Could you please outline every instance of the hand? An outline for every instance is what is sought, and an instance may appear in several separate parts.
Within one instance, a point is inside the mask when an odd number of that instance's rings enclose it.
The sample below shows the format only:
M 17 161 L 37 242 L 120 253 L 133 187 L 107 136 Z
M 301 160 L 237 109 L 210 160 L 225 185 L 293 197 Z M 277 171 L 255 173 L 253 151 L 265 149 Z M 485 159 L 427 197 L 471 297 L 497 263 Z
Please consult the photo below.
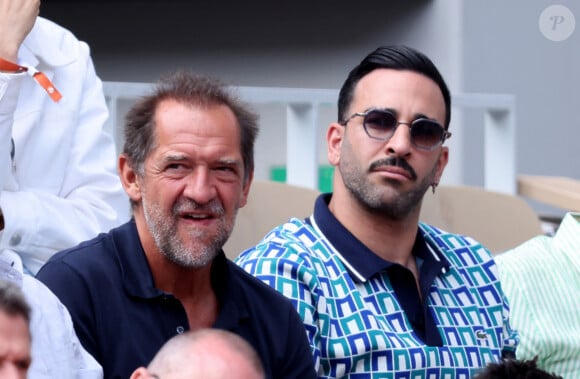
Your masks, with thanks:
M 40 0 L 0 0 L 0 57 L 9 61 L 16 62 L 18 50 L 23 41 L 32 28 L 39 13 L 40 4 Z

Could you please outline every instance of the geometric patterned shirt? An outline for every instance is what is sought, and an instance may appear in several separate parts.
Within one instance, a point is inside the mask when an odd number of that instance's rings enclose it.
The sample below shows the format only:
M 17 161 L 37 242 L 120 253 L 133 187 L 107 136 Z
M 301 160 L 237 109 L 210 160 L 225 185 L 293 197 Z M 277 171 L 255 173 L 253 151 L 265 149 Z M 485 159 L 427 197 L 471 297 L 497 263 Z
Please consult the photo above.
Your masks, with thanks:
M 448 233 L 425 224 L 420 224 L 414 250 L 420 273 L 420 284 L 422 295 L 418 294 L 412 274 L 405 275 L 402 266 L 383 260 L 369 250 L 336 220 L 327 207 L 330 194 L 318 197 L 313 216 L 305 220 L 294 219 L 274 229 L 257 245 L 242 253 L 235 261 L 241 267 L 291 299 L 305 325 L 319 378 L 469 378 L 490 362 L 496 362 L 506 355 L 514 355 L 518 340 L 517 333 L 510 328 L 508 319 L 509 309 L 498 279 L 497 269 L 489 251 L 473 239 Z
M 567 213 L 563 219 L 554 237 L 542 236 L 534 237 L 514 249 L 496 256 L 502 285 L 512 306 L 511 321 L 521 336 L 521 342 L 517 349 L 518 358 L 530 359 L 538 355 L 537 366 L 549 372 L 553 372 L 565 378 L 580 379 L 580 213 Z

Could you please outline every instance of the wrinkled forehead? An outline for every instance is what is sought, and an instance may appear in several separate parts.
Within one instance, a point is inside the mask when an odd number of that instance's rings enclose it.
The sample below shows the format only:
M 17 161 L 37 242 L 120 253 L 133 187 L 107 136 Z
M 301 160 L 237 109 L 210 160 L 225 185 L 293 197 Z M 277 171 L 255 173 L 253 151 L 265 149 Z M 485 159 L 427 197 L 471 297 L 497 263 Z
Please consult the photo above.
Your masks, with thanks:
M 225 137 L 229 137 L 238 141 L 240 137 L 240 132 L 238 122 L 232 110 L 227 106 L 223 104 L 194 104 L 181 102 L 174 100 L 168 100 L 159 104 L 155 113 L 155 133 L 158 138 L 163 137 L 171 137 L 176 134 L 195 134 L 208 137 L 216 136 Z

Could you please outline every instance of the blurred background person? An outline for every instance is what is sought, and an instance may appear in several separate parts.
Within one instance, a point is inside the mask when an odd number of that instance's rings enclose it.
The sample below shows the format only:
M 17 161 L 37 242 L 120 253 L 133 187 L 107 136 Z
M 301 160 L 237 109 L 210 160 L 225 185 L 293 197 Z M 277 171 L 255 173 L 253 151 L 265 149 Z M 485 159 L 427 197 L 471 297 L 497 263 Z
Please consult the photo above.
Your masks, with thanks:
M 118 224 L 129 217 L 128 203 L 115 170 L 115 151 L 113 139 L 103 129 L 108 113 L 100 79 L 96 75 L 88 46 L 64 28 L 39 16 L 39 0 L 0 0 L 0 278 L 10 281 L 21 288 L 31 309 L 32 363 L 28 374 L 30 378 L 102 378 L 102 368 L 83 348 L 74 331 L 69 313 L 62 303 L 43 285 L 30 275 L 35 273 L 52 254 Z
M 39 0 L 0 0 L 0 250 L 17 267 L 22 265 L 33 274 L 56 251 L 72 246 L 102 231 L 106 231 L 129 218 L 128 200 L 122 189 L 115 167 L 115 147 L 111 136 L 103 130 L 108 113 L 101 81 L 96 75 L 87 44 L 78 40 L 67 30 L 39 16 Z
M 168 379 L 227 379 L 231 378 L 242 379 L 265 379 L 264 369 L 256 352 L 243 338 L 231 332 L 217 329 L 201 329 L 196 331 L 190 331 L 174 337 L 164 344 L 148 366 L 137 368 L 129 379 L 147 379 L 153 377 Z
M 519 359 L 531 359 L 537 356 L 537 364 L 540 368 L 560 375 L 567 379 L 580 378 L 580 279 L 580 213 L 567 213 L 563 219 L 553 237 L 545 236 L 537 236 L 515 248 L 495 257 L 499 270 L 501 282 L 511 306 L 511 321 L 514 328 L 519 331 L 520 341 L 516 354 Z
M 30 317 L 30 308 L 19 288 L 11 282 L 0 280 L 0 378 L 5 379 L 22 378 L 26 378 L 29 367 L 31 363 L 31 339 L 29 327 Z
M 474 379 L 563 379 L 562 377 L 551 374 L 537 367 L 536 360 L 526 360 L 506 359 L 499 362 L 491 363 L 486 366 L 482 371 L 474 376 Z

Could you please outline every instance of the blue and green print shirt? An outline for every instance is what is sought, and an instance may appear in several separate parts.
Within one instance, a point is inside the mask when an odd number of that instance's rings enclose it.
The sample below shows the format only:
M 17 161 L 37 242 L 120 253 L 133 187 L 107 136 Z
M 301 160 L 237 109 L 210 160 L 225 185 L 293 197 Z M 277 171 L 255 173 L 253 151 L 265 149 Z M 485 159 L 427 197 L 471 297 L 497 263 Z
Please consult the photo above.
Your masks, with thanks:
M 489 362 L 497 362 L 504 356 L 513 356 L 518 340 L 517 333 L 510 328 L 508 319 L 509 307 L 500 285 L 496 266 L 488 250 L 471 238 L 448 233 L 420 223 L 413 252 L 420 272 L 420 297 L 413 275 L 403 266 L 383 260 L 366 247 L 341 225 L 328 209 L 329 194 L 318 197 L 313 216 L 305 220 L 294 219 L 274 229 L 256 246 L 244 252 L 236 259 L 236 263 L 292 300 L 305 325 L 319 378 L 469 378 Z

